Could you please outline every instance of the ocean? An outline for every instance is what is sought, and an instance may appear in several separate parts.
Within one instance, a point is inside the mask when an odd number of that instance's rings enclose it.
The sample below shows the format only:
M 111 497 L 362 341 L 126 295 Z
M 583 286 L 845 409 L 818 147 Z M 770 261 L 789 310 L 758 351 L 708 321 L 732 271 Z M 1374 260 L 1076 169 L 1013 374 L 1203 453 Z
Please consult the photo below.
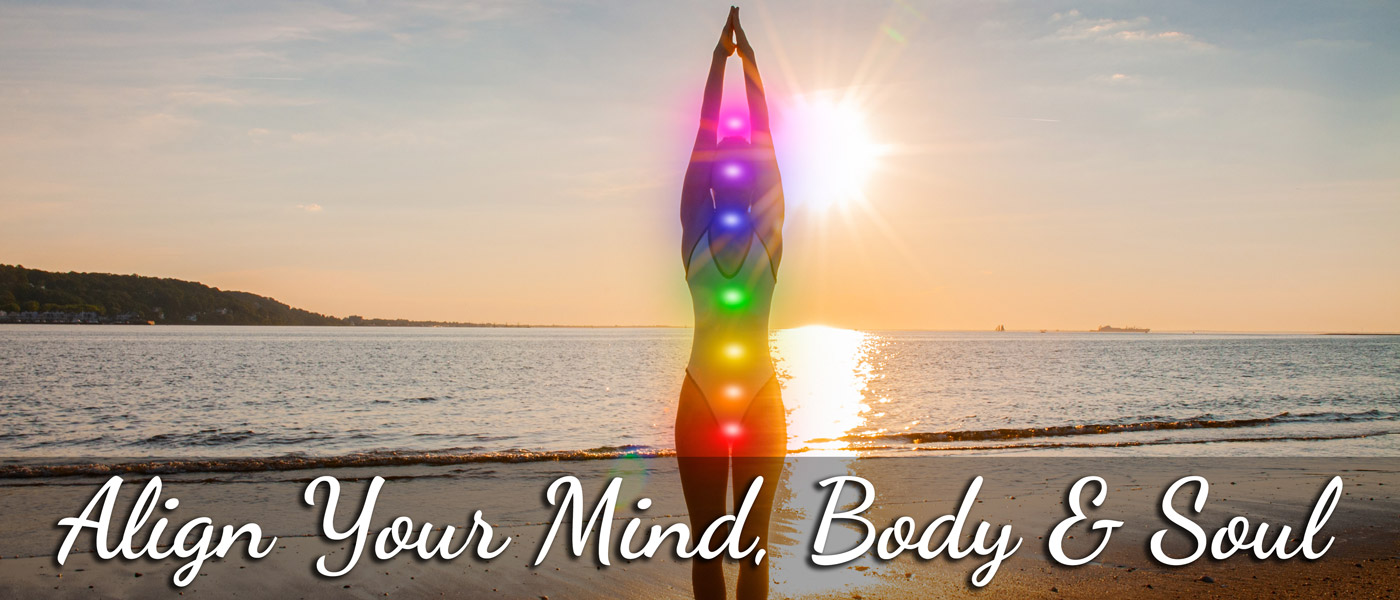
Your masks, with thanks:
M 670 452 L 675 408 L 690 343 L 690 329 L 211 327 L 207 326 L 0 326 L 0 476 L 58 474 L 128 462 L 162 461 L 156 470 L 250 470 L 319 465 L 588 458 Z M 789 415 L 789 451 L 802 455 L 938 453 L 947 455 L 1400 456 L 1400 336 L 1372 336 L 861 331 L 807 327 L 773 332 L 772 347 Z

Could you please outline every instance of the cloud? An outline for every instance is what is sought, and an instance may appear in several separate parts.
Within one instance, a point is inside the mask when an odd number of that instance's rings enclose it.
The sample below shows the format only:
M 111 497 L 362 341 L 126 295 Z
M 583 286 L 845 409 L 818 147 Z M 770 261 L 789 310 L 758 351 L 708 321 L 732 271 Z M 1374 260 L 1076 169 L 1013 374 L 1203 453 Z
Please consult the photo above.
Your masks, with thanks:
M 1149 17 L 1143 16 L 1127 19 L 1092 19 L 1084 17 L 1077 9 L 1066 12 L 1053 14 L 1049 22 L 1060 26 L 1050 38 L 1061 41 L 1084 41 L 1129 43 L 1148 42 L 1155 42 L 1167 44 L 1178 44 L 1190 48 L 1203 50 L 1216 48 L 1211 44 L 1184 32 L 1154 28 Z
M 295 207 L 308 213 L 318 213 L 323 211 L 323 207 L 318 204 L 313 203 L 311 204 L 299 204 Z
M 1143 80 L 1141 76 L 1122 73 L 1114 73 L 1110 75 L 1101 75 L 1094 78 L 1097 81 L 1112 85 L 1129 86 L 1142 84 Z

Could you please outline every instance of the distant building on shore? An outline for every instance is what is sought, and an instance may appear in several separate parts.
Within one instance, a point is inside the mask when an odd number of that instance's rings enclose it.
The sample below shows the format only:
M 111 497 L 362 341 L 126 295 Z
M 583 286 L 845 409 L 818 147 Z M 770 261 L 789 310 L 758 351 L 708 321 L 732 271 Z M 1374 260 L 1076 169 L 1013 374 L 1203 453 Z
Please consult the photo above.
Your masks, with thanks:
M 1151 330 L 1147 328 L 1141 328 L 1131 327 L 1119 328 L 1107 325 L 1102 325 L 1095 332 L 1120 333 L 1147 333 Z
M 125 313 L 108 317 L 92 311 L 77 312 L 49 311 L 0 311 L 0 323 L 35 324 L 152 324 L 152 322 L 132 313 Z

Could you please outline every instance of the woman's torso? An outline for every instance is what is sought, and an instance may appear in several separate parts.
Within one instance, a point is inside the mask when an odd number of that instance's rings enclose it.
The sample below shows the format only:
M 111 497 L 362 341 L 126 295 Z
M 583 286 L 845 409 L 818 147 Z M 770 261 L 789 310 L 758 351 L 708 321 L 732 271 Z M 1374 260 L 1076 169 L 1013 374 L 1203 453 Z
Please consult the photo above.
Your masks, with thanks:
M 691 293 L 695 318 L 695 330 L 691 356 L 687 371 L 705 396 L 716 418 L 722 421 L 742 418 L 751 400 L 775 374 L 769 353 L 768 322 L 775 279 L 769 254 L 760 237 L 750 231 L 747 251 L 735 270 L 722 269 L 711 246 L 711 233 L 707 230 L 692 250 L 687 270 L 687 281 Z M 735 243 L 733 236 L 726 236 L 731 244 Z

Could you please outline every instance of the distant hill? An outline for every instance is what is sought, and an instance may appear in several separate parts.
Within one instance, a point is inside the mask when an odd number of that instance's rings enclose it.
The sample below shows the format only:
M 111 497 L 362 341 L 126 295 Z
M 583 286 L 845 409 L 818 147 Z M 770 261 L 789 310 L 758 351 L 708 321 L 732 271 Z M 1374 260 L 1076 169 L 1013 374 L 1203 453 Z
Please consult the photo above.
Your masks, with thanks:
M 355 316 L 342 319 L 292 307 L 273 299 L 246 292 L 222 290 L 195 282 L 164 278 L 96 273 L 58 273 L 0 264 L 0 304 L 0 322 L 151 322 L 158 324 L 244 325 L 284 325 L 456 326 L 467 327 L 496 326 L 492 324 L 419 321 L 396 319 L 367 319 Z

